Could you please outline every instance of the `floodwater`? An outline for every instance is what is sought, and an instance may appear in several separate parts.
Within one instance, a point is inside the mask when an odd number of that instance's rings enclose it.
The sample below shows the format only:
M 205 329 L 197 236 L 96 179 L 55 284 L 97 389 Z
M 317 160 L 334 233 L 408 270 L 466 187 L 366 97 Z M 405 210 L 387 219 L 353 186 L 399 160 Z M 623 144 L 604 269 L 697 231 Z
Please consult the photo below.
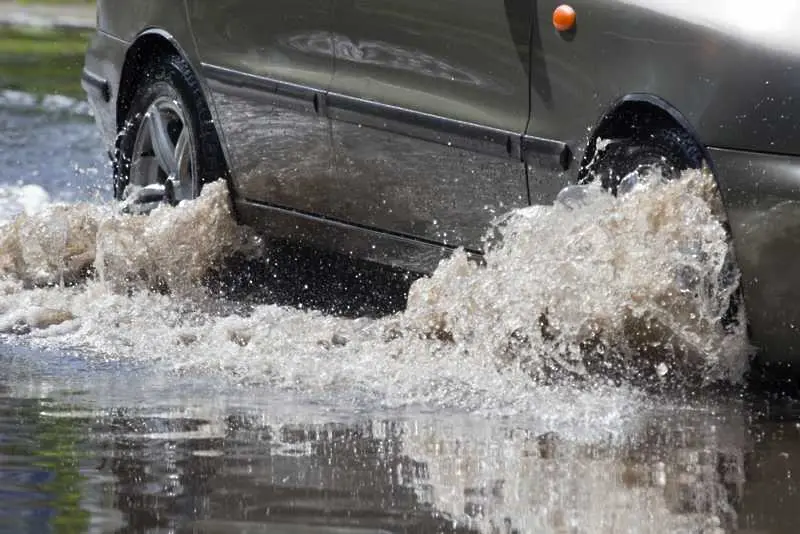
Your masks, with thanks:
M 568 193 L 557 205 L 524 210 L 503 221 L 485 266 L 470 264 L 458 253 L 431 277 L 420 279 L 272 246 L 233 222 L 224 186 L 211 184 L 198 201 L 141 217 L 121 215 L 110 201 L 109 173 L 94 126 L 81 102 L 4 91 L 0 96 L 0 532 L 157 532 L 246 533 L 277 532 L 676 533 L 794 533 L 799 510 L 800 418 L 794 401 L 768 401 L 741 389 L 750 351 L 740 324 L 719 324 L 736 283 L 728 268 L 728 251 L 709 177 L 697 173 L 675 183 L 641 186 L 619 200 L 592 189 Z

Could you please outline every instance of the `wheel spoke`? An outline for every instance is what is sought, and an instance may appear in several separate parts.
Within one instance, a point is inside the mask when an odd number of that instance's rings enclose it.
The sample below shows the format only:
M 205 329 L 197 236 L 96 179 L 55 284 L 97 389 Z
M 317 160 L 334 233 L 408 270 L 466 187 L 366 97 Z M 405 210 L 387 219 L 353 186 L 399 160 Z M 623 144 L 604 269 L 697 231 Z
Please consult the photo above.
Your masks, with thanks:
M 177 172 L 177 162 L 175 157 L 176 147 L 174 147 L 168 133 L 167 126 L 159 110 L 153 109 L 149 114 L 149 118 L 148 125 L 154 152 L 159 164 L 168 176 L 174 176 Z
M 194 198 L 198 192 L 195 146 L 194 138 L 185 111 L 178 102 L 165 96 L 158 98 L 151 103 L 140 124 L 132 151 L 129 183 L 140 188 L 150 188 L 145 192 L 131 199 L 130 203 L 143 203 L 149 205 L 156 203 L 158 198 L 163 202 L 174 204 Z
M 160 184 L 151 184 L 144 187 L 135 186 L 126 190 L 122 210 L 125 213 L 138 214 L 146 214 L 156 208 L 163 203 L 166 197 L 166 189 L 164 185 Z
M 188 128 L 184 126 L 176 144 L 175 153 L 176 169 L 176 173 L 181 180 L 185 177 L 184 174 L 189 171 L 186 159 L 190 156 L 190 140 Z
M 131 175 L 138 177 L 146 177 L 155 176 L 154 172 L 157 172 L 158 165 L 153 156 L 145 155 L 137 155 L 131 162 Z M 142 185 L 148 183 L 147 178 L 143 180 L 138 180 L 137 186 L 138 185 Z
M 184 126 L 176 143 L 175 153 L 176 167 L 176 174 L 170 177 L 173 181 L 176 202 L 193 197 L 191 169 L 191 150 L 190 133 L 188 129 Z

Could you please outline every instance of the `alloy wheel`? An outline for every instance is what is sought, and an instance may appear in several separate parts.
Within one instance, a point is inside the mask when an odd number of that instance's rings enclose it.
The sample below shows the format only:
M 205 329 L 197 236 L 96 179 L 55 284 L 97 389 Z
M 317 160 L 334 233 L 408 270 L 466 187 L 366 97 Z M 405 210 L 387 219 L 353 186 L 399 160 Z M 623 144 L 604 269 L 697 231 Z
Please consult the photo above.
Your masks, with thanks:
M 167 97 L 158 97 L 148 108 L 141 120 L 136 136 L 131 157 L 129 186 L 124 195 L 127 206 L 138 212 L 148 212 L 163 202 L 174 206 L 182 201 L 194 199 L 199 193 L 197 170 L 197 153 L 188 115 L 180 103 Z

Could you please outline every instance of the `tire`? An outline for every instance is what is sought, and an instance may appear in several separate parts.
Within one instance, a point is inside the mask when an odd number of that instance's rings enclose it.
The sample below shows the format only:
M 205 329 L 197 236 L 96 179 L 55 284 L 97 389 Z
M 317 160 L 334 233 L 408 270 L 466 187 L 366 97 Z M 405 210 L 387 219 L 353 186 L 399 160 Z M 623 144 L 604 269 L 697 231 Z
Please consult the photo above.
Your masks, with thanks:
M 664 178 L 675 179 L 686 169 L 700 169 L 704 161 L 703 151 L 694 140 L 679 128 L 660 128 L 648 133 L 639 133 L 632 138 L 612 140 L 595 158 L 589 167 L 590 180 L 600 180 L 604 188 L 616 196 L 621 181 L 627 176 L 645 167 L 660 167 Z
M 211 114 L 202 92 L 200 84 L 188 63 L 175 53 L 154 60 L 142 69 L 143 76 L 133 94 L 124 124 L 118 136 L 114 169 L 114 195 L 116 199 L 125 201 L 130 211 L 145 212 L 162 203 L 176 204 L 181 201 L 196 198 L 204 185 L 221 178 L 228 179 L 228 170 Z M 166 134 L 169 144 L 163 144 L 164 137 L 154 132 Z M 165 155 L 172 147 L 172 158 Z

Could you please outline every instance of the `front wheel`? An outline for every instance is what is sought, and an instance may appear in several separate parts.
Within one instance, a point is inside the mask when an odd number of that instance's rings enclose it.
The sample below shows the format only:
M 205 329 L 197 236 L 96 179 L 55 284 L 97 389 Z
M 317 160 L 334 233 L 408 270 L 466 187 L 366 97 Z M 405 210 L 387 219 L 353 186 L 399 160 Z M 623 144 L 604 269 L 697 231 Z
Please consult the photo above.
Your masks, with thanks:
M 204 184 L 227 176 L 227 170 L 211 116 L 198 82 L 187 62 L 177 55 L 169 55 L 156 61 L 145 69 L 146 74 L 133 94 L 124 125 L 118 138 L 114 185 L 115 198 L 124 201 L 125 210 L 138 213 L 145 213 L 162 204 L 174 205 L 197 197 Z

